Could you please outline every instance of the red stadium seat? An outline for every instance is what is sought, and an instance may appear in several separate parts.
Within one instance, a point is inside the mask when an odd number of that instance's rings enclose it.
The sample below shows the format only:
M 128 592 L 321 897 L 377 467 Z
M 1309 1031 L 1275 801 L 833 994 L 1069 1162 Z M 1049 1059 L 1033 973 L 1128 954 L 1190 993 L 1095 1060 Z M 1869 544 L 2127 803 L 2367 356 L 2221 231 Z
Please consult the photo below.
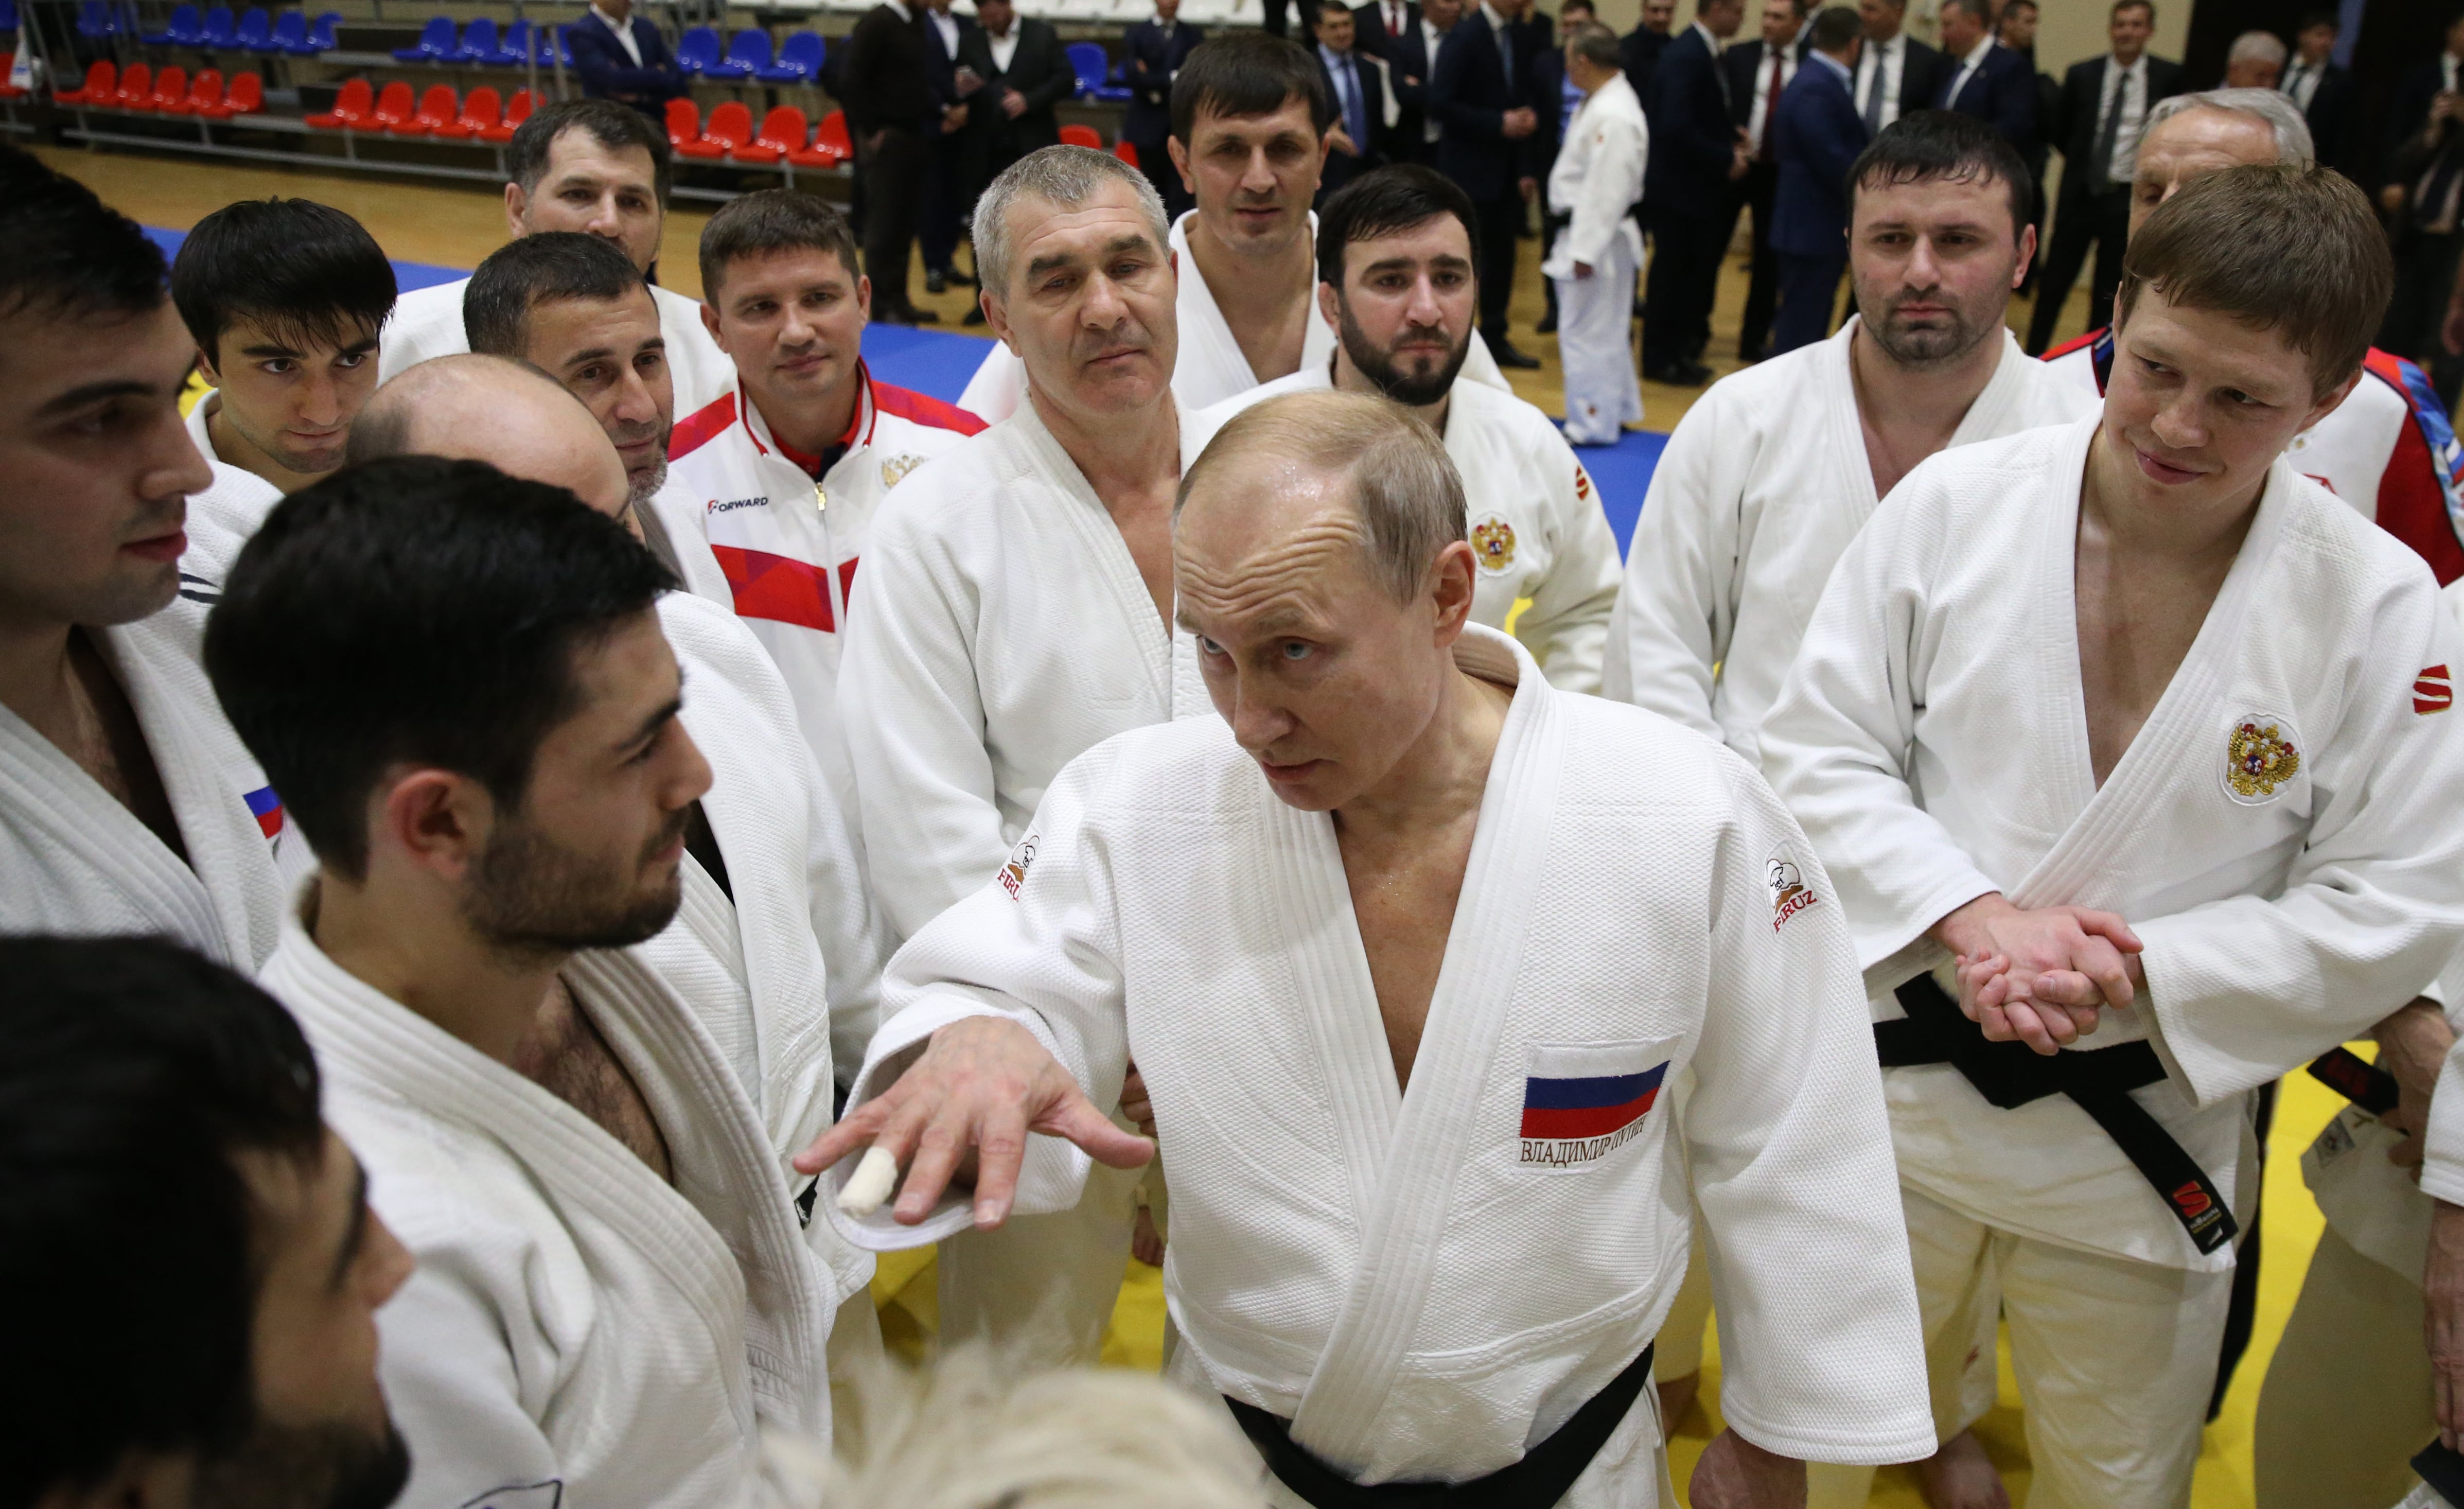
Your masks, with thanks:
M 333 111 L 308 114 L 304 119 L 309 127 L 327 130 L 349 129 L 364 124 L 373 107 L 373 89 L 365 78 L 351 78 L 344 82 L 339 91 Z
M 665 125 L 671 150 L 680 150 L 686 143 L 697 141 L 701 134 L 698 105 L 688 97 L 669 100 L 665 108 Z
M 398 124 L 410 120 L 415 112 L 413 87 L 408 81 L 397 80 L 388 83 L 379 92 L 376 104 L 363 122 L 345 124 L 345 129 L 372 133 L 388 131 Z
M 481 141 L 493 144 L 502 144 L 510 142 L 516 130 L 530 116 L 533 106 L 533 98 L 527 87 L 517 90 L 499 123 L 480 129 L 477 134 Z
M 853 155 L 844 111 L 834 110 L 823 116 L 810 147 L 790 151 L 785 160 L 794 166 L 825 169 L 836 167 L 849 161 Z
M 53 97 L 55 103 L 71 105 L 99 105 L 111 103 L 116 97 L 118 86 L 118 71 L 116 63 L 104 58 L 89 65 L 82 86 L 68 90 L 55 90 Z
M 1098 150 L 1103 149 L 1103 142 L 1099 132 L 1095 128 L 1080 123 L 1064 124 L 1060 130 L 1060 140 L 1063 144 L 1072 144 Z
M 201 115 L 208 107 L 219 104 L 224 97 L 225 83 L 221 71 L 213 67 L 200 68 L 184 99 L 162 104 L 163 113 L 173 115 Z
M 749 145 L 753 135 L 753 125 L 748 105 L 730 100 L 715 106 L 700 138 L 678 146 L 675 151 L 684 156 L 703 160 L 720 159 L 734 149 Z
M 502 107 L 500 94 L 494 86 L 480 85 L 473 88 L 463 104 L 458 122 L 465 136 L 486 139 L 485 133 L 501 123 Z
M 113 99 L 87 102 L 114 106 L 123 109 L 145 109 L 153 92 L 153 79 L 150 66 L 143 61 L 131 64 L 121 76 L 120 86 Z
M 141 101 L 130 103 L 128 108 L 159 113 L 169 111 L 186 100 L 188 90 L 188 77 L 185 68 L 178 65 L 167 65 L 156 77 L 156 86 L 152 95 Z
M 13 68 L 14 51 L 0 52 L 0 100 L 11 100 L 27 98 L 33 91 L 6 82 Z
M 1113 150 L 1114 155 L 1127 166 L 1134 168 L 1140 166 L 1138 154 L 1133 144 L 1126 139 L 1116 141 Z
M 469 131 L 459 124 L 460 100 L 451 86 L 434 83 L 422 92 L 416 111 L 404 121 L 388 122 L 388 131 L 397 136 L 457 139 L 468 137 Z
M 221 102 L 210 107 L 201 107 L 197 113 L 204 118 L 213 120 L 229 120 L 238 116 L 261 113 L 264 107 L 264 93 L 260 75 L 253 71 L 239 73 L 232 78 Z
M 803 109 L 792 106 L 778 106 L 767 112 L 757 135 L 749 144 L 736 148 L 730 154 L 735 161 L 750 165 L 769 165 L 777 163 L 790 152 L 803 149 L 808 135 L 807 121 Z

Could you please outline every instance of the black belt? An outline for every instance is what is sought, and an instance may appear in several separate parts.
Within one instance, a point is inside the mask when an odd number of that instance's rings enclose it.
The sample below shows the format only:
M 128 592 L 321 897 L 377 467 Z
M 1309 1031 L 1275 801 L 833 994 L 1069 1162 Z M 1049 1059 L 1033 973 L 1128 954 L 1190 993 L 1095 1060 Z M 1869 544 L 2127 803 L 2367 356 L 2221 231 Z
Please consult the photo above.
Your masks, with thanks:
M 1559 1500 L 1582 1474 L 1627 1413 L 1650 1376 L 1655 1342 L 1548 1438 L 1515 1462 L 1487 1475 L 1458 1483 L 1417 1481 L 1363 1485 L 1354 1483 L 1291 1439 L 1289 1420 L 1227 1396 L 1225 1402 L 1276 1477 L 1316 1509 L 1544 1509 Z
M 2019 1042 L 1990 1043 L 1929 974 L 1919 974 L 1895 991 L 1907 1017 L 1873 1024 L 1878 1056 L 1883 1068 L 1949 1062 L 1988 1101 L 2010 1110 L 2056 1094 L 2067 1096 L 2099 1123 L 2153 1187 L 2202 1254 L 2231 1243 L 2239 1229 L 2216 1186 L 2164 1127 L 2127 1093 L 2167 1077 L 2151 1045 L 2142 1040 L 2097 1052 L 2040 1054 Z
M 2340 1047 L 2327 1053 L 2307 1066 L 2308 1074 L 2373 1116 L 2384 1116 L 2398 1105 L 2400 1091 L 2394 1076 Z

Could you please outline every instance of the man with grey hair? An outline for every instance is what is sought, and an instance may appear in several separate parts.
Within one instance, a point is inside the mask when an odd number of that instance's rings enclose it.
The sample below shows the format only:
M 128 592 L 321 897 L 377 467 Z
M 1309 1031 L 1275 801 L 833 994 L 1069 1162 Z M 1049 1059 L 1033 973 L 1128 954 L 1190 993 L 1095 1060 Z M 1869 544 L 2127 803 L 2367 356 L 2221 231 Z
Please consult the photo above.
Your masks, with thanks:
M 855 779 L 871 885 L 894 934 L 908 937 L 984 881 L 1013 847 L 1055 773 L 1087 748 L 1115 734 L 1205 708 L 1192 657 L 1172 633 L 1170 505 L 1185 462 L 1194 457 L 1171 387 L 1177 346 L 1175 270 L 1161 201 L 1145 175 L 1101 151 L 1062 144 L 1038 150 L 1007 168 L 979 197 L 973 222 L 983 302 L 991 327 L 1023 366 L 1025 395 L 1013 414 L 918 468 L 885 500 L 871 526 L 862 611 L 852 615 L 839 675 L 838 713 Z M 938 1273 L 942 1335 L 985 1337 L 1062 1362 L 1095 1361 L 1129 1254 L 1134 1175 L 1100 1179 L 1079 1209 L 946 1243 Z
M 1134 1166 L 1151 1149 L 1102 1116 L 1135 1060 L 1173 1149 L 1177 1223 L 1166 1282 L 1181 1338 L 1172 1374 L 1225 1405 L 1264 1457 L 1278 1509 L 1365 1502 L 1357 1484 L 1463 1489 L 1463 1502 L 1625 1509 L 1662 1505 L 1657 1411 L 1639 1402 L 1699 1208 L 1728 1316 L 1727 1417 L 1691 1480 L 1697 1509 L 1804 1503 L 1804 1458 L 1902 1461 L 1932 1451 L 1915 1307 L 1859 981 L 1830 884 L 1784 807 L 1742 760 L 1653 714 L 1552 688 L 1527 650 L 1470 618 L 1478 570 L 1462 483 L 1436 434 L 1382 398 L 1318 390 L 1275 397 L 1230 419 L 1181 482 L 1173 540 L 1178 610 L 1217 713 L 1113 737 L 1057 775 L 1004 865 L 910 942 L 891 973 L 900 1009 L 876 1038 L 844 1121 L 797 1164 L 825 1174 L 831 1218 L 857 1243 L 890 1249 L 1075 1202 L 1091 1162 Z M 954 1167 L 975 1154 L 971 1191 L 952 1188 Z
M 2224 83 L 2226 88 L 2274 90 L 2278 85 L 2288 51 L 2279 38 L 2264 31 L 2251 31 L 2238 35 L 2229 49 Z
M 2374 347 L 2366 354 L 2364 378 L 2339 407 L 2291 442 L 2295 465 L 2418 552 L 2444 585 L 2464 574 L 2464 539 L 2458 539 L 2457 491 L 2464 468 L 2449 420 L 2426 375 L 2410 362 Z M 2306 165 L 2316 160 L 2308 128 L 2298 106 L 2286 95 L 2267 89 L 2234 89 L 2178 95 L 2152 108 L 2137 147 L 2128 229 L 2134 233 L 2154 209 L 2190 181 L 2225 167 L 2248 164 Z M 2080 389 L 2101 396 L 2115 356 L 2111 330 L 2099 327 L 2047 353 L 2045 362 Z

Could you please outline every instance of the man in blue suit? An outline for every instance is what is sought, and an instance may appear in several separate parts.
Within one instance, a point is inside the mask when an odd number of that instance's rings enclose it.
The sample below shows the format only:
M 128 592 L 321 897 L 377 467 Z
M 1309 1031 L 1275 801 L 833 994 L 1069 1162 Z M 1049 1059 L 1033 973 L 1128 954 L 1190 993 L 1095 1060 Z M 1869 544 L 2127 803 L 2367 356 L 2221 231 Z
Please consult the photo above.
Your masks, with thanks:
M 1140 168 L 1156 189 L 1174 220 L 1195 205 L 1170 160 L 1167 143 L 1171 133 L 1171 81 L 1190 54 L 1205 37 L 1200 27 L 1177 20 L 1181 0 L 1155 0 L 1155 17 L 1130 25 L 1124 35 L 1123 78 L 1133 95 L 1126 108 L 1121 134 L 1136 152 Z
M 1733 186 L 1751 166 L 1742 133 L 1735 127 L 1728 82 L 1718 57 L 1720 42 L 1734 34 L 1742 20 L 1745 0 L 1700 0 L 1694 23 L 1668 43 L 1655 67 L 1652 98 L 1645 100 L 1652 134 L 1642 211 L 1655 247 L 1646 282 L 1643 376 L 1650 381 L 1698 388 L 1712 374 L 1698 359 L 1707 340 L 1720 262 L 1732 221 Z
M 1944 0 L 1940 13 L 1943 81 L 1932 104 L 1976 118 L 1996 128 L 2025 160 L 2031 153 L 2037 136 L 2037 87 L 2034 70 L 2022 55 L 1998 45 L 1993 38 L 1991 0 Z
M 1806 59 L 1783 95 L 1771 128 L 1777 178 L 1771 239 L 1779 273 L 1779 299 L 1771 351 L 1774 355 L 1819 342 L 1828 335 L 1838 281 L 1848 260 L 1846 234 L 1851 216 L 1849 170 L 1870 138 L 1853 99 L 1853 83 L 1861 43 L 1862 20 L 1856 9 L 1836 5 L 1819 12 L 1811 23 Z
M 1533 368 L 1539 362 L 1515 348 L 1507 339 L 1508 304 L 1513 287 L 1518 233 L 1527 219 L 1523 182 L 1537 177 L 1529 147 L 1540 119 L 1529 96 L 1529 57 L 1521 55 L 1523 40 L 1517 19 L 1527 0 L 1484 0 L 1445 34 L 1428 84 L 1428 106 L 1442 127 L 1435 166 L 1470 194 L 1479 215 L 1481 333 L 1501 367 Z M 1721 0 L 1734 9 L 1743 0 Z
M 688 95 L 689 85 L 656 25 L 646 16 L 632 14 L 631 0 L 603 0 L 588 7 L 579 20 L 563 29 L 565 39 L 585 97 L 607 99 L 628 104 L 655 120 L 662 120 L 667 100 Z

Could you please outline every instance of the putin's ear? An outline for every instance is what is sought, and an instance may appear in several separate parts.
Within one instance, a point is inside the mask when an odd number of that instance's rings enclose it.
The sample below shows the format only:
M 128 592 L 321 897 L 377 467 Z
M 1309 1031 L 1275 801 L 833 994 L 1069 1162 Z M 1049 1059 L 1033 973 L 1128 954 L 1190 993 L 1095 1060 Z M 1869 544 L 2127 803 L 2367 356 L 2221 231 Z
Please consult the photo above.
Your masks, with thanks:
M 1470 544 L 1459 539 L 1443 546 L 1432 566 L 1430 594 L 1436 612 L 1436 637 L 1439 648 L 1450 648 L 1461 636 L 1470 618 L 1477 584 L 1477 559 Z

